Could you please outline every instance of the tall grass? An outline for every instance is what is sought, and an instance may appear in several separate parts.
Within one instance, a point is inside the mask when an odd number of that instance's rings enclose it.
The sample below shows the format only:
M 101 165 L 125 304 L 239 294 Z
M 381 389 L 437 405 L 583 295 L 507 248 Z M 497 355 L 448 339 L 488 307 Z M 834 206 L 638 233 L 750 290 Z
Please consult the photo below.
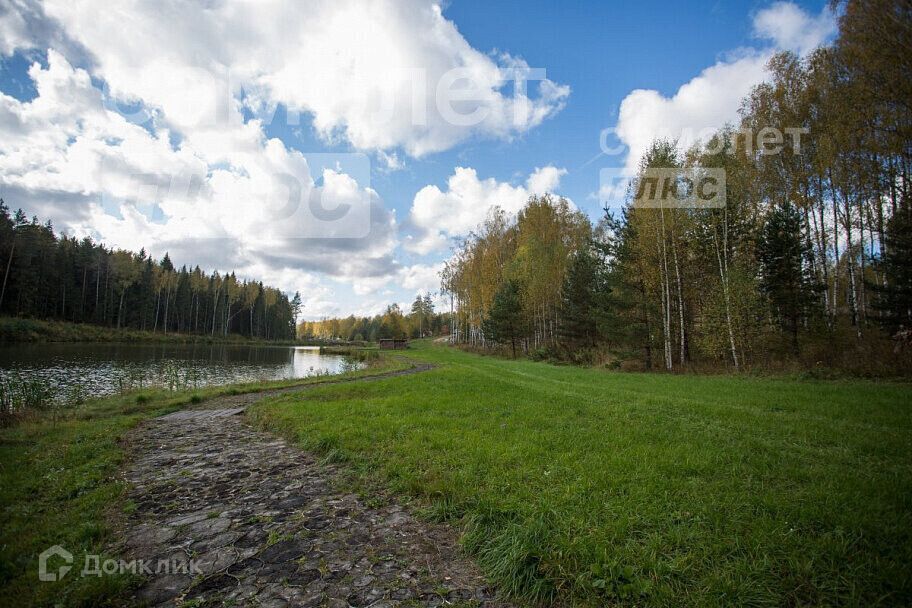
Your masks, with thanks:
M 33 415 L 50 415 L 55 419 L 60 415 L 61 411 L 82 405 L 86 399 L 86 390 L 80 386 L 69 387 L 63 394 L 58 394 L 51 383 L 43 379 L 35 377 L 26 377 L 16 374 L 9 374 L 0 377 L 0 425 L 9 426 L 21 419 Z
M 66 412 L 79 408 L 87 402 L 91 389 L 79 381 L 69 381 L 64 384 L 57 384 L 49 380 L 17 370 L 4 370 L 0 376 L 0 426 L 10 426 L 22 420 L 40 417 L 49 417 L 55 420 Z M 171 394 L 201 387 L 201 371 L 193 367 L 184 367 L 173 361 L 167 361 L 160 370 L 150 370 L 129 366 L 114 370 L 116 394 L 124 394 L 154 386 L 165 388 Z
M 186 367 L 173 360 L 168 360 L 158 369 L 141 368 L 133 366 L 125 366 L 114 372 L 117 393 L 121 394 L 154 386 L 165 388 L 170 392 L 176 392 L 199 388 L 202 383 L 202 373 L 197 367 Z

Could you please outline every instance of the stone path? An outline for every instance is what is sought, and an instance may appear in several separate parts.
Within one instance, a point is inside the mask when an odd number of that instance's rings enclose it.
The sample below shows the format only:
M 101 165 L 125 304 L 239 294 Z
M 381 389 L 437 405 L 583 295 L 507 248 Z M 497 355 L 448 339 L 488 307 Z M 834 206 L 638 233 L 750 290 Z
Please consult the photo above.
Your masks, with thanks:
M 142 424 L 131 438 L 132 458 L 125 475 L 132 486 L 128 496 L 138 508 L 126 520 L 126 557 L 150 564 L 189 564 L 192 574 L 174 568 L 149 576 L 135 594 L 135 603 L 153 606 L 326 606 L 331 608 L 413 606 L 507 606 L 496 599 L 475 566 L 461 555 L 452 529 L 414 519 L 403 507 L 380 500 L 368 503 L 336 487 L 340 471 L 276 437 L 250 427 L 242 414 L 245 406 L 275 391 L 214 399 L 196 409 L 180 411 Z

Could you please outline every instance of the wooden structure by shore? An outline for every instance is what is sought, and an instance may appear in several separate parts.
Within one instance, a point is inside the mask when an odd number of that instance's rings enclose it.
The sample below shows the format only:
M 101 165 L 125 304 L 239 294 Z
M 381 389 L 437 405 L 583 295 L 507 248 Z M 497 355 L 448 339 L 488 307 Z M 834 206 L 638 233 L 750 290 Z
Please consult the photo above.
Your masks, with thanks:
M 408 349 L 408 340 L 404 339 L 379 339 L 379 346 L 380 350 L 393 350 Z

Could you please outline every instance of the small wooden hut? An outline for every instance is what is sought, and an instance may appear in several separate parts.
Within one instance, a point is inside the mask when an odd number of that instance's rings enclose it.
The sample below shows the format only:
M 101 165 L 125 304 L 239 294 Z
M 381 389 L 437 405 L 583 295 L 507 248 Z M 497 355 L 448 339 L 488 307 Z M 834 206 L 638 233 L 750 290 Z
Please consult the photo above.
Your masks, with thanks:
M 408 349 L 408 340 L 404 339 L 379 339 L 379 348 L 382 350 L 393 350 Z

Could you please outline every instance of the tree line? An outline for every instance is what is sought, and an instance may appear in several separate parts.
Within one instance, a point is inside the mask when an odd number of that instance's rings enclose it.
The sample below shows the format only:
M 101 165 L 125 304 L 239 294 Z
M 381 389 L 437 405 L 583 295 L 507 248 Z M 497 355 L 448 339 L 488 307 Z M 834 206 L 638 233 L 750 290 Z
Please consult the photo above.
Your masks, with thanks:
M 453 340 L 480 346 L 498 345 L 525 352 L 592 360 L 607 354 L 638 360 L 644 368 L 673 370 L 708 363 L 737 369 L 789 359 L 836 366 L 870 357 L 889 368 L 907 350 L 912 322 L 912 202 L 910 196 L 912 149 L 912 5 L 898 0 L 865 0 L 844 4 L 837 41 L 802 58 L 790 53 L 778 53 L 769 63 L 770 80 L 756 87 L 742 103 L 740 125 L 726 127 L 710 139 L 682 152 L 675 141 L 656 141 L 642 159 L 617 215 L 609 211 L 594 225 L 564 200 L 534 196 L 514 220 L 497 209 L 457 250 L 442 272 L 442 289 L 451 298 Z M 658 169 L 684 176 L 706 168 L 724 171 L 727 197 L 722 207 L 643 204 L 638 194 Z
M 235 334 L 266 340 L 287 340 L 295 338 L 296 319 L 301 310 L 301 299 L 297 293 L 291 298 L 279 290 L 257 281 L 239 281 L 234 274 L 207 273 L 198 268 L 175 268 L 167 254 L 158 262 L 142 250 L 138 253 L 108 248 L 87 237 L 82 239 L 55 234 L 51 222 L 41 224 L 35 216 L 30 221 L 21 210 L 14 213 L 0 199 L 0 271 L 3 275 L 0 290 L 0 314 L 151 331 L 224 336 Z
M 408 312 L 403 312 L 398 304 L 390 304 L 383 313 L 369 317 L 357 317 L 353 315 L 345 318 L 329 318 L 317 321 L 304 321 L 299 325 L 298 335 L 305 339 L 337 341 L 366 341 L 375 342 L 382 338 L 416 338 L 448 334 L 449 330 L 447 315 L 436 312 L 432 299 L 431 294 L 417 294 Z

